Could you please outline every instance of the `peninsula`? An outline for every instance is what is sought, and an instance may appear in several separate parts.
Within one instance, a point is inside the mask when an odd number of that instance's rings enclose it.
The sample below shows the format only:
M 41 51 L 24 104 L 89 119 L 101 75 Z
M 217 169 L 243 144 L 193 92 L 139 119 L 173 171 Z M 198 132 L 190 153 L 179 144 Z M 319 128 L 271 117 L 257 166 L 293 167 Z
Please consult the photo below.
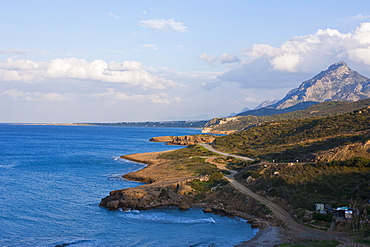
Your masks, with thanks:
M 316 239 L 323 241 L 335 241 L 347 244 L 352 241 L 348 234 L 348 228 L 351 224 L 350 220 L 339 218 L 333 208 L 344 206 L 354 208 L 360 212 L 365 212 L 370 196 L 368 189 L 370 179 L 369 130 L 370 109 L 365 108 L 355 111 L 327 117 L 270 122 L 236 133 L 225 136 L 212 136 L 206 139 L 202 135 L 178 137 L 168 137 L 154 138 L 153 141 L 175 142 L 189 147 L 173 151 L 126 155 L 120 157 L 148 165 L 140 171 L 124 175 L 124 178 L 147 183 L 138 187 L 112 191 L 109 196 L 101 200 L 100 206 L 106 207 L 112 210 L 148 209 L 171 206 L 184 210 L 194 207 L 201 207 L 206 212 L 242 217 L 249 220 L 253 227 L 257 227 L 276 234 L 271 240 L 274 244 L 283 242 L 306 241 Z M 352 230 L 351 235 L 367 229 L 369 222 L 366 213 L 360 213 L 357 217 L 363 217 L 366 227 Z M 325 204 L 325 214 L 316 213 L 314 206 L 319 202 Z M 367 236 L 362 240 L 367 241 Z

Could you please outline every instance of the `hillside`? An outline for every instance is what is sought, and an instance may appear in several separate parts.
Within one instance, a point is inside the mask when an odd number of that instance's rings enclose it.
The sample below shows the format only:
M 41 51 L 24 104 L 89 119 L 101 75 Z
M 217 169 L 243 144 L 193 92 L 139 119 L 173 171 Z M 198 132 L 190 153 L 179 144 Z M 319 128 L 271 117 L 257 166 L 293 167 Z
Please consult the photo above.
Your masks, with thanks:
M 303 119 L 327 116 L 336 115 L 361 109 L 370 106 L 370 99 L 363 99 L 365 100 L 354 101 L 356 102 L 342 101 L 328 101 L 313 105 L 304 110 L 297 111 L 274 115 L 262 116 L 238 116 L 227 118 L 217 118 L 213 119 L 207 123 L 205 125 L 202 132 L 207 133 L 228 134 L 243 130 L 257 125 L 265 122 L 286 120 Z
M 236 133 L 216 138 L 213 144 L 214 148 L 222 152 L 236 154 L 254 158 L 258 161 L 263 160 L 258 164 L 245 164 L 245 168 L 241 169 L 236 176 L 238 181 L 257 193 L 273 200 L 286 208 L 301 223 L 327 230 L 331 224 L 333 217 L 332 212 L 324 215 L 314 212 L 314 205 L 320 202 L 324 203 L 326 208 L 344 206 L 358 209 L 360 213 L 358 217 L 368 224 L 362 228 L 356 225 L 351 228 L 347 225 L 348 221 L 336 220 L 335 229 L 338 230 L 355 232 L 359 229 L 369 229 L 369 221 L 366 213 L 370 208 L 370 107 L 359 110 L 332 116 L 271 122 L 267 122 L 255 127 Z M 366 237 L 370 235 L 362 235 Z
M 339 147 L 346 148 L 346 146 L 357 144 L 361 147 L 348 149 L 347 154 L 343 157 L 350 158 L 360 151 L 362 146 L 364 150 L 362 156 L 370 157 L 367 151 L 366 143 L 369 138 L 369 134 L 370 128 L 369 124 L 370 116 L 369 108 L 364 109 L 338 115 L 318 118 L 311 118 L 270 122 L 263 123 L 258 126 L 236 133 L 216 139 L 213 144 L 215 148 L 221 151 L 238 154 L 250 157 L 255 158 L 279 161 L 295 162 L 296 161 L 329 160 L 329 154 L 340 151 Z
M 246 111 L 238 114 L 235 116 L 245 116 L 249 115 L 256 116 L 264 116 L 280 114 L 296 111 L 301 110 L 303 110 L 309 107 L 310 106 L 317 104 L 319 102 L 308 101 L 306 102 L 301 102 L 295 105 L 282 109 L 276 109 L 272 107 L 269 106 L 260 108 L 253 110 Z
M 326 230 L 330 227 L 333 219 L 333 213 L 321 214 L 315 211 L 315 203 L 324 203 L 327 208 L 335 208 L 344 206 L 357 209 L 360 213 L 354 221 L 347 221 L 339 219 L 335 220 L 335 230 L 350 231 L 354 233 L 359 230 L 369 231 L 369 221 L 367 218 L 367 213 L 370 208 L 369 200 L 370 196 L 370 191 L 369 187 L 370 179 L 370 159 L 354 158 L 341 162 L 333 162 L 327 163 L 323 162 L 300 164 L 287 163 L 271 164 L 266 163 L 261 165 L 250 166 L 241 171 L 237 176 L 238 181 L 244 184 L 257 193 L 273 200 L 281 205 L 285 205 L 286 209 L 290 210 L 298 222 Z M 360 217 L 364 224 L 360 226 L 355 223 Z M 361 237 L 369 237 L 369 233 L 361 235 Z M 352 222 L 356 224 L 350 226 L 347 224 Z

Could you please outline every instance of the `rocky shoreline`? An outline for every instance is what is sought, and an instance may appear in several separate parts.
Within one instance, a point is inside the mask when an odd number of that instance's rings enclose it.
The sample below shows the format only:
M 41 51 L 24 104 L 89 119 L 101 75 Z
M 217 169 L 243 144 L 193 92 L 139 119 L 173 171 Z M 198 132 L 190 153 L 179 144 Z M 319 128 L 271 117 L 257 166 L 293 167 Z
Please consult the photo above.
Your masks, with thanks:
M 180 145 L 185 146 L 194 145 L 198 143 L 212 143 L 215 139 L 215 137 L 211 135 L 199 134 L 200 135 L 195 135 L 175 136 L 166 136 L 154 137 L 150 139 L 150 141 L 155 142 L 165 142 L 167 146 L 168 145 Z
M 180 172 L 175 175 L 167 173 L 166 166 L 170 165 L 170 162 L 159 158 L 160 154 L 168 151 L 163 152 L 143 153 L 120 156 L 122 158 L 147 165 L 144 169 L 122 176 L 127 179 L 147 183 L 140 186 L 121 190 L 111 191 L 109 196 L 102 199 L 99 206 L 106 207 L 110 210 L 131 210 L 135 209 L 140 210 L 152 209 L 164 207 L 175 207 L 181 210 L 187 210 L 191 208 L 203 208 L 203 212 L 219 214 L 232 217 L 239 217 L 247 220 L 250 225 L 254 228 L 259 228 L 260 230 L 256 236 L 252 239 L 239 246 L 273 246 L 279 243 L 283 243 L 284 234 L 280 234 L 283 230 L 263 219 L 247 213 L 233 210 L 226 209 L 222 203 L 213 204 L 211 203 L 196 203 L 188 196 L 192 189 L 186 182 L 199 178 Z

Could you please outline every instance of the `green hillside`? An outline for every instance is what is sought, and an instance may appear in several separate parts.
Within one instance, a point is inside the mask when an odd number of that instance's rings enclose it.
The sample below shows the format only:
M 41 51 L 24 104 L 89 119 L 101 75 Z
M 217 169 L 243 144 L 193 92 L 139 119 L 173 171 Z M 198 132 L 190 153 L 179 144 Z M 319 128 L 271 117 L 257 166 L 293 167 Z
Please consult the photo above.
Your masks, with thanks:
M 304 160 L 308 161 L 310 154 L 335 148 L 341 146 L 353 143 L 366 141 L 368 138 L 370 118 L 370 113 L 365 107 L 363 110 L 332 116 L 317 118 L 294 119 L 262 123 L 258 126 L 214 140 L 215 149 L 231 153 L 235 153 L 250 157 L 270 160 L 285 161 L 290 162 L 298 160 Z M 327 108 L 317 108 L 323 112 L 327 112 Z
M 277 109 L 269 107 L 265 107 L 258 109 L 254 110 L 250 110 L 237 114 L 237 116 L 245 116 L 249 115 L 258 116 L 263 116 L 280 114 L 287 113 L 295 111 L 307 109 L 308 107 L 316 104 L 320 102 L 314 102 L 310 101 L 308 102 L 302 102 L 290 107 L 282 109 Z
M 210 124 L 211 122 L 208 123 L 208 127 L 212 129 L 212 132 L 217 131 L 221 132 L 224 131 L 240 131 L 265 122 L 286 120 L 303 119 L 319 117 L 336 115 L 361 109 L 370 106 L 370 99 L 363 99 L 365 100 L 354 101 L 356 102 L 340 101 L 328 101 L 313 105 L 304 110 L 302 110 L 286 113 L 274 115 L 264 116 L 251 116 L 253 115 L 236 117 L 231 121 L 222 121 L 227 123 L 220 124 L 215 122 L 215 124 Z
M 244 184 L 260 195 L 267 196 L 290 211 L 299 222 L 324 229 L 328 229 L 333 218 L 333 213 L 323 214 L 316 213 L 314 207 L 316 203 L 323 203 L 334 208 L 343 206 L 355 208 L 360 212 L 359 217 L 366 219 L 370 206 L 370 109 L 367 107 L 360 110 L 333 116 L 267 122 L 240 132 L 216 138 L 213 144 L 216 149 L 224 152 L 237 154 L 263 160 L 257 164 L 244 164 L 244 168 L 239 171 L 236 177 L 239 182 Z M 348 222 L 344 221 L 335 224 L 335 230 L 348 231 Z M 350 109 L 351 104 L 340 102 L 329 102 L 332 104 L 341 105 L 340 109 Z M 321 104 L 321 108 L 315 109 L 330 114 L 325 107 L 329 104 Z M 360 231 L 366 229 L 370 235 L 369 224 Z M 338 152 L 342 155 L 335 156 Z

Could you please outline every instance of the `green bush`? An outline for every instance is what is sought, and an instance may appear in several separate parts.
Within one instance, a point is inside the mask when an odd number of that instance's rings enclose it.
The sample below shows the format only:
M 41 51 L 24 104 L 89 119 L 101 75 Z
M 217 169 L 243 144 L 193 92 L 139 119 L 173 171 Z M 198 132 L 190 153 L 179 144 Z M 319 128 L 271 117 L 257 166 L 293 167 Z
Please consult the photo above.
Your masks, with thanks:
M 194 198 L 196 201 L 200 201 L 206 198 L 206 195 L 203 193 L 199 193 L 195 195 Z
M 331 222 L 333 218 L 333 214 L 332 213 L 322 214 L 318 213 L 314 213 L 313 215 L 313 219 L 318 221 L 322 221 Z
M 160 197 L 163 198 L 163 197 L 167 197 L 168 194 L 166 189 L 162 188 L 160 193 Z
M 252 178 L 256 179 L 260 177 L 262 175 L 258 172 L 254 171 L 247 171 L 245 172 L 244 172 L 242 177 L 245 179 L 249 177 L 250 176 L 252 176 Z
M 342 164 L 346 166 L 363 167 L 370 167 L 370 160 L 362 157 L 355 157 L 347 160 L 342 163 Z
M 278 247 L 335 247 L 339 245 L 340 243 L 336 240 L 324 240 L 320 241 L 315 240 L 311 241 L 303 242 L 291 243 L 275 245 Z
M 214 183 L 216 181 L 223 179 L 224 175 L 220 172 L 213 172 L 208 181 L 212 183 Z

